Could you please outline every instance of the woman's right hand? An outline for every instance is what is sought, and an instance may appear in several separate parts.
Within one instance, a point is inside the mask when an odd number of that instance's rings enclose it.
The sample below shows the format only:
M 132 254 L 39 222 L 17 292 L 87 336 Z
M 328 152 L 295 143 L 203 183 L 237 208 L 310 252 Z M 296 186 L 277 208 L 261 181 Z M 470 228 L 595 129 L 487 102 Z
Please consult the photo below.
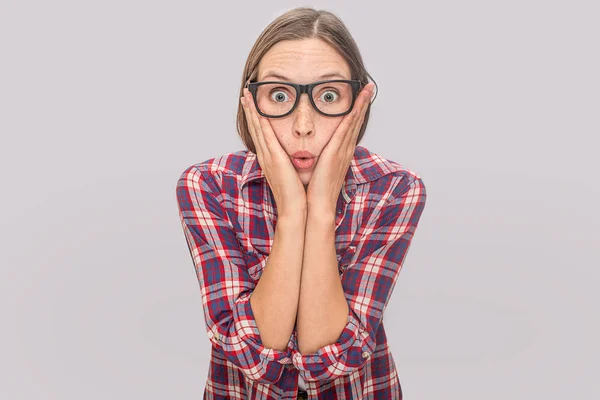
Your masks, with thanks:
M 289 157 L 279 142 L 268 119 L 258 114 L 252 96 L 248 89 L 244 88 L 244 95 L 241 99 L 249 129 L 256 150 L 257 158 L 273 194 L 277 205 L 278 215 L 295 215 L 299 213 L 306 213 L 307 209 L 306 198 L 306 193 L 304 186 Z

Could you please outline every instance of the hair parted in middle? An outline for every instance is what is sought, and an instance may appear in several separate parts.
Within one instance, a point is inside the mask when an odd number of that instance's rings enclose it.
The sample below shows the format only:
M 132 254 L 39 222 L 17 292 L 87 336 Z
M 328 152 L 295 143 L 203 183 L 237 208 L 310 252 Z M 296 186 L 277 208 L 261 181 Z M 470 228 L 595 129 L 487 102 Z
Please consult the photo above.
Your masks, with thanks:
M 271 22 L 261 33 L 250 51 L 243 71 L 239 97 L 243 97 L 243 90 L 248 82 L 256 80 L 258 76 L 258 67 L 262 58 L 272 46 L 281 41 L 288 40 L 296 40 L 316 38 L 323 40 L 337 50 L 349 65 L 352 80 L 360 80 L 362 89 L 369 82 L 369 78 L 375 82 L 365 68 L 358 46 L 347 28 L 340 18 L 333 13 L 323 10 L 318 10 L 308 7 L 299 7 L 286 12 Z M 245 114 L 242 106 L 238 103 L 236 127 L 244 145 L 249 151 L 256 154 L 256 150 L 249 131 Z M 365 114 L 363 124 L 358 135 L 357 144 L 362 140 L 368 123 L 370 112 L 370 104 Z

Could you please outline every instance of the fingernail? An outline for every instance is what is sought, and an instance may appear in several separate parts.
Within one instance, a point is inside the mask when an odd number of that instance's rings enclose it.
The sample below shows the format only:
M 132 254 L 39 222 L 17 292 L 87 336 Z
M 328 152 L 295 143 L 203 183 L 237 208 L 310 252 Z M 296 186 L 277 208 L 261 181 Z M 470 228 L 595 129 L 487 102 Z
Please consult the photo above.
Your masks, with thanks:
M 244 106 L 245 108 L 245 99 L 244 97 L 240 97 L 240 101 L 243 107 Z

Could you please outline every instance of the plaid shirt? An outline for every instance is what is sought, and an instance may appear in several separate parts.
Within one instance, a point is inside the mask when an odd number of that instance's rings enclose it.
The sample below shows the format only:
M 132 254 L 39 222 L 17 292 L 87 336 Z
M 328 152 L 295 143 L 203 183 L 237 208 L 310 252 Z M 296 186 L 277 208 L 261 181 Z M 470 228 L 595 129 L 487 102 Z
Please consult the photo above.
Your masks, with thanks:
M 249 300 L 265 266 L 272 246 L 277 218 L 276 203 L 255 155 L 247 150 L 231 153 L 190 166 L 179 177 L 176 190 L 180 218 L 199 284 L 208 338 L 212 345 L 211 360 L 203 399 L 296 399 L 299 377 L 304 379 L 309 399 L 402 399 L 402 391 L 382 320 L 425 204 L 426 190 L 422 180 L 416 173 L 357 145 L 337 203 L 336 233 L 335 242 L 340 277 L 350 310 L 346 325 L 337 341 L 323 347 L 313 354 L 302 355 L 298 349 L 297 332 L 295 327 L 285 351 L 267 348 L 263 345 Z

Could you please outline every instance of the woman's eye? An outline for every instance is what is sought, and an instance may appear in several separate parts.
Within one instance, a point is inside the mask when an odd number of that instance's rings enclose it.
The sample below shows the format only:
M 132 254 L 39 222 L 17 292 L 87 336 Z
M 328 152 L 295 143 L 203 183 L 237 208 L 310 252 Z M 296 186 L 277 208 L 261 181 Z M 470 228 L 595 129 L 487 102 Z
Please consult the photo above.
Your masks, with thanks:
M 288 96 L 286 92 L 281 90 L 275 90 L 271 92 L 271 98 L 276 102 L 283 102 L 289 100 Z
M 339 96 L 337 92 L 329 90 L 326 90 L 321 96 L 321 100 L 327 103 L 330 103 L 336 100 Z

